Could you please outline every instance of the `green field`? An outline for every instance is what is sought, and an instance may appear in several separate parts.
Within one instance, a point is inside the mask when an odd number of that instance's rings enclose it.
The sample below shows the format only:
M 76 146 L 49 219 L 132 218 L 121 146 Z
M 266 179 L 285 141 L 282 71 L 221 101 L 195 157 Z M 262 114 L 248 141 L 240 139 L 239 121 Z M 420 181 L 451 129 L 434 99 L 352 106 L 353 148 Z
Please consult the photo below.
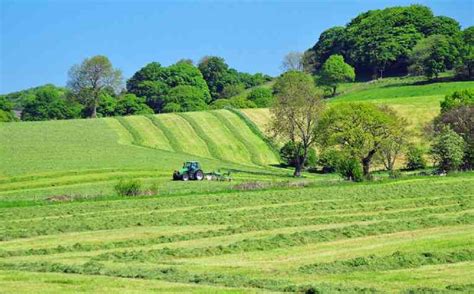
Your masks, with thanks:
M 399 180 L 388 180 L 382 172 L 375 175 L 376 181 L 356 184 L 342 181 L 339 176 L 307 173 L 303 179 L 292 179 L 291 170 L 277 167 L 279 160 L 273 149 L 262 136 L 269 118 L 268 109 L 250 109 L 241 111 L 261 130 L 255 129 L 243 116 L 229 110 L 61 121 L 0 123 L 0 292 L 14 293 L 46 292 L 51 293 L 104 292 L 136 293 L 145 292 L 249 293 L 256 292 L 394 292 L 474 292 L 474 173 L 460 173 L 444 177 L 405 175 Z M 454 90 L 474 87 L 474 82 L 425 83 L 415 79 L 385 79 L 381 82 L 342 85 L 339 97 L 329 100 L 330 105 L 352 101 L 365 101 L 389 104 L 408 119 L 419 141 L 421 129 L 438 113 L 440 99 Z M 199 159 L 205 171 L 230 170 L 234 181 L 173 182 L 170 175 L 184 160 Z M 134 197 L 117 196 L 113 187 L 119 180 L 132 178 L 141 180 L 145 188 L 153 185 L 158 187 L 158 195 Z
M 473 173 L 449 177 L 427 177 L 358 185 L 328 181 L 324 184 L 304 188 L 292 187 L 243 192 L 197 193 L 191 196 L 164 196 L 145 199 L 125 199 L 63 203 L 3 209 L 0 220 L 2 224 L 0 251 L 0 287 L 8 292 L 27 292 L 47 288 L 50 292 L 99 291 L 103 290 L 129 292 L 157 289 L 170 291 L 221 292 L 236 290 L 247 292 L 270 291 L 305 291 L 312 288 L 330 292 L 368 290 L 388 292 L 412 289 L 461 289 L 465 292 L 473 291 L 474 254 Z

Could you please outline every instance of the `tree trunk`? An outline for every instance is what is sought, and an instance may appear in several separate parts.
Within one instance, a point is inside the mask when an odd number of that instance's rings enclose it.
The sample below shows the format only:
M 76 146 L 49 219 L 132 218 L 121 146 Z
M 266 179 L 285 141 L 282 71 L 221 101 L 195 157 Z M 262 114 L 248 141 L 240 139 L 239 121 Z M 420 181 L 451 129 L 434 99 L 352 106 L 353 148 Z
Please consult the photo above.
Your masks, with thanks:
M 336 94 L 336 88 L 337 90 L 336 86 L 333 86 L 333 90 L 332 95 L 333 98 Z
M 301 165 L 298 161 L 295 166 L 295 170 L 293 176 L 296 177 L 301 177 L 302 166 Z
M 370 172 L 370 166 L 372 158 L 375 155 L 376 151 L 377 150 L 371 150 L 367 156 L 368 157 L 363 158 L 362 161 L 363 169 L 363 173 L 365 177 L 369 176 Z
M 97 116 L 97 107 L 96 103 L 94 103 L 91 115 L 91 118 L 96 118 Z

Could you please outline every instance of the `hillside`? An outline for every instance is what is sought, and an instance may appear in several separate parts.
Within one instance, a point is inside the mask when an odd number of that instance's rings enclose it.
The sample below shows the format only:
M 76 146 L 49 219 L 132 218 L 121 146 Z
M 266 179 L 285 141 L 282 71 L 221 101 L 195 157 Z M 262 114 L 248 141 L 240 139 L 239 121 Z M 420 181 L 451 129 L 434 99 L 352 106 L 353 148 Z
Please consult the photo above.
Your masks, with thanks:
M 63 193 L 66 187 L 78 192 L 91 191 L 95 194 L 110 192 L 112 183 L 122 177 L 157 178 L 161 181 L 168 181 L 173 170 L 178 169 L 185 160 L 200 160 L 206 172 L 221 168 L 248 171 L 271 170 L 269 165 L 278 163 L 277 157 L 270 147 L 245 124 L 237 115 L 226 110 L 216 111 L 148 116 L 135 116 L 87 120 L 76 120 L 8 123 L 0 125 L 0 137 L 2 141 L 0 148 L 0 199 L 13 193 L 22 195 L 48 193 Z
M 340 87 L 341 94 L 333 98 L 327 100 L 330 106 L 334 106 L 339 103 L 352 102 L 369 102 L 379 104 L 385 104 L 394 108 L 400 115 L 408 120 L 409 126 L 414 132 L 415 140 L 422 140 L 422 131 L 425 125 L 431 121 L 439 112 L 440 106 L 440 102 L 446 95 L 458 90 L 474 88 L 474 81 L 442 82 L 429 83 L 423 78 L 387 78 L 370 82 L 345 84 Z M 270 117 L 267 109 L 247 109 L 242 111 L 264 131 Z

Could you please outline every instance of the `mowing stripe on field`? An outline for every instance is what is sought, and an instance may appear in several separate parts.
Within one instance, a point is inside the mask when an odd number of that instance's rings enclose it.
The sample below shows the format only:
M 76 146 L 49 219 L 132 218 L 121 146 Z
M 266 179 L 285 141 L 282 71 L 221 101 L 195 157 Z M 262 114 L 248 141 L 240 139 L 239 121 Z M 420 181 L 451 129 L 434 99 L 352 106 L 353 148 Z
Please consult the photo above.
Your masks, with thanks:
M 223 155 L 220 151 L 217 144 L 209 137 L 201 126 L 187 113 L 178 113 L 176 114 L 180 116 L 184 119 L 190 124 L 194 131 L 197 135 L 199 137 L 206 143 L 208 149 L 211 156 L 218 159 L 225 160 L 224 156 Z
M 148 147 L 169 151 L 173 151 L 171 146 L 166 137 L 161 130 L 156 127 L 149 119 L 143 116 L 127 116 L 122 118 L 129 123 L 129 125 L 139 133 L 141 138 L 142 138 L 141 145 Z
M 151 121 L 155 127 L 156 127 L 161 130 L 167 139 L 173 150 L 177 152 L 184 152 L 183 148 L 179 142 L 179 141 L 171 130 L 165 127 L 163 123 L 154 115 L 146 115 L 145 117 Z
M 240 130 L 234 125 L 231 124 L 220 112 L 216 111 L 211 111 L 210 113 L 216 117 L 230 132 L 231 134 L 245 146 L 245 148 L 250 155 L 252 163 L 256 164 L 257 165 L 263 165 L 264 163 L 262 159 L 261 159 L 257 150 L 253 143 L 242 135 Z
M 182 117 L 176 114 L 172 113 L 166 114 L 160 114 L 154 116 L 155 120 L 169 130 L 177 140 L 181 147 L 184 153 L 205 157 L 212 158 L 207 145 L 205 141 L 197 135 L 190 124 Z
M 143 142 L 144 140 L 141 135 L 137 130 L 132 127 L 128 121 L 126 121 L 124 117 L 119 116 L 117 117 L 113 117 L 129 132 L 133 139 L 132 143 L 139 146 L 143 146 Z

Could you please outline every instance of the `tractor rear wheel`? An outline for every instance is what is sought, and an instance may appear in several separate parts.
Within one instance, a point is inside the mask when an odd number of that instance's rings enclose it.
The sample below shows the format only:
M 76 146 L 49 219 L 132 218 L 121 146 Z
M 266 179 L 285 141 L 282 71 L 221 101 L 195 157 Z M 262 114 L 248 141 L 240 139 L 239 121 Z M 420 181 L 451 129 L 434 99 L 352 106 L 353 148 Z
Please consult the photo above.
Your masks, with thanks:
M 189 179 L 189 174 L 187 173 L 183 173 L 182 178 L 183 181 L 188 181 Z
M 195 179 L 199 181 L 203 180 L 204 176 L 203 172 L 201 170 L 197 170 L 199 171 L 196 171 L 195 175 Z

